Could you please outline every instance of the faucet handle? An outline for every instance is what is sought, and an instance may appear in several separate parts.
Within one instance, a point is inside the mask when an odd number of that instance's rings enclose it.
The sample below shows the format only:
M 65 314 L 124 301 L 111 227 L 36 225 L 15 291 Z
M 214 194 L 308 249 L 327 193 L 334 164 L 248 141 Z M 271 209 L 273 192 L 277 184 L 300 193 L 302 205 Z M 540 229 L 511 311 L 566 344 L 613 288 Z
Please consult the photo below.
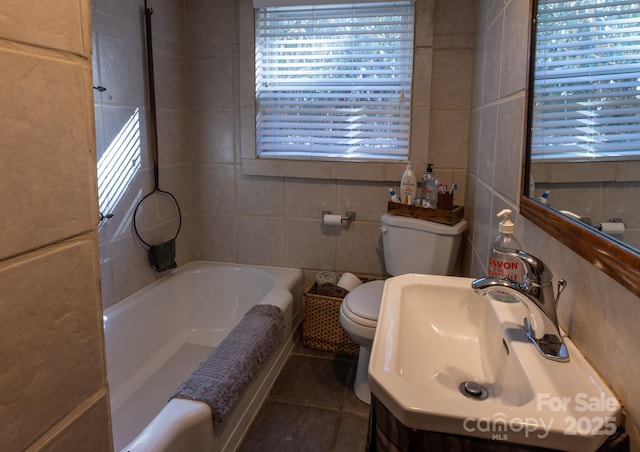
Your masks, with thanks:
M 551 272 L 541 259 L 522 250 L 497 247 L 493 249 L 499 254 L 518 259 L 525 267 L 525 276 L 532 284 L 537 285 L 550 284 L 553 276 Z
M 557 306 L 558 303 L 560 298 L 561 293 L 563 292 L 566 287 L 567 283 L 565 279 L 559 279 L 557 283 L 557 293 L 554 304 Z

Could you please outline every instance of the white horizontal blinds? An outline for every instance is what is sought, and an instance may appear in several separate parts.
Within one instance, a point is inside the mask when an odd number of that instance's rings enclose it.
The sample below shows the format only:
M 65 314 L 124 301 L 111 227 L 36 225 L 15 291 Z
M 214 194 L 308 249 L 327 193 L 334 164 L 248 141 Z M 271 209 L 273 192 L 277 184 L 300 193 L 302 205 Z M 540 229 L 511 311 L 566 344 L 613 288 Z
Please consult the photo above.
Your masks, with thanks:
M 606 160 L 640 158 L 640 3 L 620 0 L 540 1 L 537 19 L 536 66 L 535 70 L 532 124 L 532 159 L 573 160 L 599 159 Z
M 256 10 L 256 63 L 257 151 L 260 156 L 327 160 L 348 159 L 400 160 L 408 158 L 410 122 L 414 5 L 412 1 L 263 8 Z

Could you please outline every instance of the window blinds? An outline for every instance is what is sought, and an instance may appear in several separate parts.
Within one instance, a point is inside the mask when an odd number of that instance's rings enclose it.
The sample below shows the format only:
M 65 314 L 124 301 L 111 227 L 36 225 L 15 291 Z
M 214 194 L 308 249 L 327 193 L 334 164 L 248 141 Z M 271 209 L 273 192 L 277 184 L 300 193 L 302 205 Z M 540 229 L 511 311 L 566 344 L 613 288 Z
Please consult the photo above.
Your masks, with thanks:
M 640 158 L 640 3 L 620 0 L 540 1 L 538 5 L 533 102 L 532 107 L 532 132 L 531 154 L 533 159 L 564 160 L 584 160 L 598 158 L 604 160 Z
M 414 6 L 414 1 L 399 1 L 263 8 L 256 10 L 256 148 L 259 156 L 321 160 L 348 159 L 402 160 L 408 157 L 410 123 Z

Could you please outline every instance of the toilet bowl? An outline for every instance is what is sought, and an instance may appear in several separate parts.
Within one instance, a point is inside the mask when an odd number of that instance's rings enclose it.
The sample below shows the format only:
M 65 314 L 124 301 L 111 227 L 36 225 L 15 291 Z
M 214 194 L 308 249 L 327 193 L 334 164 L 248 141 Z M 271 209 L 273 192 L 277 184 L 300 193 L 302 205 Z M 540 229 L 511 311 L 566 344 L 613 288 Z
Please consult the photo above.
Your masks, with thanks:
M 456 263 L 462 235 L 468 224 L 463 220 L 452 226 L 445 225 L 418 219 L 385 214 L 381 216 L 385 265 L 386 270 L 393 276 L 409 273 L 419 273 L 439 275 L 447 275 L 452 273 Z M 359 285 L 346 295 L 340 307 L 340 323 L 345 330 L 360 347 L 354 390 L 358 398 L 369 405 L 371 397 L 368 381 L 368 365 L 375 334 L 384 285 L 383 279 Z
M 354 390 L 358 398 L 369 405 L 370 401 L 370 392 L 368 384 L 368 364 L 375 333 L 384 284 L 384 280 L 377 280 L 358 286 L 345 297 L 340 307 L 340 321 L 342 326 L 349 335 L 360 347 Z

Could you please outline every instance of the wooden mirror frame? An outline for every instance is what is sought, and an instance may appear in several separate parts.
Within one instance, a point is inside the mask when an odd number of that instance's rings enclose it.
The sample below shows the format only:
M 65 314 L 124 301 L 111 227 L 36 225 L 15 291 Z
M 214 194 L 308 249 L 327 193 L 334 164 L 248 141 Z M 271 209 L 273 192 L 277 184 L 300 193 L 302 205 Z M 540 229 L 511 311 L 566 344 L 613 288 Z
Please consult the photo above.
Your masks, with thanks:
M 534 69 L 535 44 L 537 0 L 530 0 L 529 66 L 526 97 L 524 145 L 524 151 L 520 204 L 520 214 L 579 255 L 636 295 L 640 297 L 640 254 L 589 226 L 562 214 L 548 205 L 543 204 L 528 196 L 528 184 L 530 173 L 530 130 L 531 110 L 532 106 L 530 102 Z

